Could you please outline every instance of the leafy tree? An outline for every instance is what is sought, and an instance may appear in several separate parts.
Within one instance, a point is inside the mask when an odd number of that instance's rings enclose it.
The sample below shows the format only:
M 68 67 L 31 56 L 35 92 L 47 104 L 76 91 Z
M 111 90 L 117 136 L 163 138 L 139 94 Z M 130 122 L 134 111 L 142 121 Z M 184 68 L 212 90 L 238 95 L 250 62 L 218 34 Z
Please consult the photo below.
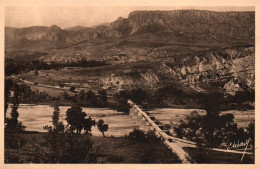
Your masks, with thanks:
M 103 137 L 105 137 L 105 136 L 104 132 L 108 130 L 108 124 L 104 124 L 104 120 L 100 119 L 97 123 L 98 128 L 101 133 L 102 133 Z
M 96 121 L 90 117 L 89 117 L 85 119 L 84 118 L 83 127 L 86 133 L 91 132 L 92 125 L 93 126 L 97 125 L 96 124 Z
M 135 89 L 131 91 L 131 98 L 133 102 L 134 100 L 134 102 L 139 104 L 145 99 L 147 95 L 146 91 L 140 88 L 136 89 Z
M 95 120 L 94 120 L 90 117 L 86 118 L 86 113 L 82 111 L 82 108 L 78 105 L 72 105 L 66 112 L 66 119 L 69 125 L 71 126 L 72 130 L 76 130 L 77 133 L 80 134 L 82 129 L 84 129 L 86 132 L 87 134 L 90 130 L 91 132 L 91 127 L 95 125 Z
M 66 112 L 66 119 L 69 125 L 70 124 L 72 127 L 74 131 L 75 129 L 77 133 L 80 134 L 82 129 L 83 129 L 83 125 L 86 115 L 86 113 L 82 111 L 82 108 L 78 105 L 72 105 L 71 108 L 69 108 Z
M 54 111 L 52 117 L 52 121 L 54 128 L 57 128 L 58 123 L 59 119 L 60 112 L 59 107 L 60 106 L 56 105 L 54 107 Z

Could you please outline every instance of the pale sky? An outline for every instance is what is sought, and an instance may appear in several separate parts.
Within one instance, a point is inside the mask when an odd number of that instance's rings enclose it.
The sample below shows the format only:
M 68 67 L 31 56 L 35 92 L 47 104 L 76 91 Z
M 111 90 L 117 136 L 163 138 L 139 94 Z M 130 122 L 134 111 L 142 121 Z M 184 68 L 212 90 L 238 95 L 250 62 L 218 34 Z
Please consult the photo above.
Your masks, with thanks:
M 168 10 L 191 9 L 205 10 L 222 11 L 255 11 L 254 7 L 192 7 L 154 7 L 146 7 L 142 6 L 136 7 L 106 7 L 108 6 L 100 7 L 60 7 L 27 7 L 23 6 L 17 7 L 9 7 L 11 6 L 5 8 L 5 26 L 14 27 L 44 26 L 58 25 L 63 28 L 75 26 L 92 26 L 100 24 L 105 23 L 111 22 L 115 20 L 120 16 L 125 18 L 128 17 L 129 13 L 136 10 Z

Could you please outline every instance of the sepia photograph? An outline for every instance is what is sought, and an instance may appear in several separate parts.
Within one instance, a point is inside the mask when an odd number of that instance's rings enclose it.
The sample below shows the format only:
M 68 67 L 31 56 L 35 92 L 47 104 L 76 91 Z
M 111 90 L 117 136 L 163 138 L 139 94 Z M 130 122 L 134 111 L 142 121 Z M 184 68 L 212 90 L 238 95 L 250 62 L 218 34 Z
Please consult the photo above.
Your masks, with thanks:
M 255 164 L 255 65 L 256 15 L 254 6 L 109 6 L 20 6 L 4 6 L 4 83 L 2 89 L 4 95 L 3 136 L 4 164 Z

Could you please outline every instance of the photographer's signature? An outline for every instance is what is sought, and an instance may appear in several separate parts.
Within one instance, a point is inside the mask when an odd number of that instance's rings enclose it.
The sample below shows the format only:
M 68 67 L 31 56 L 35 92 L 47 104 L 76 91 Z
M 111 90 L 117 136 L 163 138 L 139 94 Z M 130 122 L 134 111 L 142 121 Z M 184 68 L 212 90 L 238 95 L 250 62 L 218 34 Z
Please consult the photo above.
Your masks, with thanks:
M 235 142 L 231 142 L 227 148 L 227 150 L 233 150 L 237 149 L 244 148 L 243 156 L 242 156 L 241 160 L 242 162 L 245 153 L 249 147 L 250 144 L 250 149 L 253 147 L 252 144 L 249 143 L 252 141 L 250 138 L 248 139 L 244 142 L 236 141 L 238 142 L 233 141 Z

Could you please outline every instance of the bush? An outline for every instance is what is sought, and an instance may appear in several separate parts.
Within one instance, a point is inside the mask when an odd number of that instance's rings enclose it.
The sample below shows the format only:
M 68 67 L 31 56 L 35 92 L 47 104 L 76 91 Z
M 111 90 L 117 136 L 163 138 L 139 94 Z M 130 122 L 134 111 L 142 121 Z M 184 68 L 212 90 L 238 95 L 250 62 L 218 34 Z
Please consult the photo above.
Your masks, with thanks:
M 129 133 L 128 137 L 130 140 L 139 141 L 145 141 L 145 135 L 144 131 L 140 130 L 135 128 L 132 132 Z

